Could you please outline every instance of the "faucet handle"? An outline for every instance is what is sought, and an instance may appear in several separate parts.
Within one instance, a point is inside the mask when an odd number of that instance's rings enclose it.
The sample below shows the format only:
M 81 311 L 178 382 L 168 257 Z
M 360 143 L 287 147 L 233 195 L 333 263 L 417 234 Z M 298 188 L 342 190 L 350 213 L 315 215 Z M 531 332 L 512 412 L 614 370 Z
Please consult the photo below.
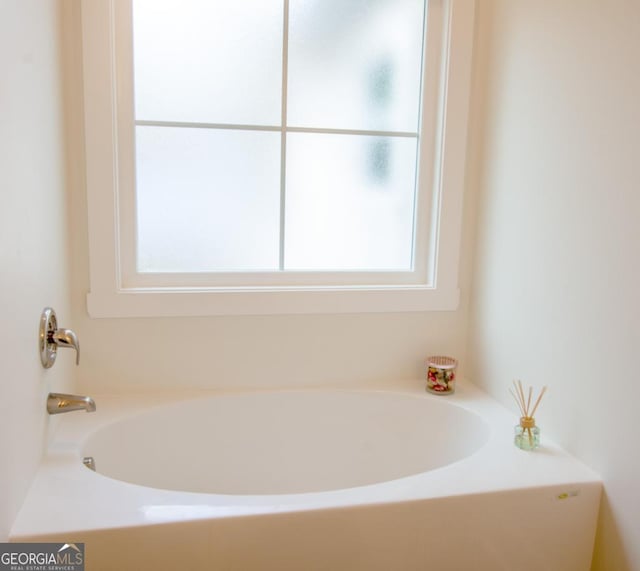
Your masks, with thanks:
M 76 365 L 79 365 L 80 353 L 79 341 L 74 331 L 70 329 L 56 329 L 50 337 L 51 342 L 55 344 L 58 347 L 68 347 L 76 350 Z
M 39 338 L 39 343 L 41 362 L 44 368 L 51 368 L 55 362 L 58 347 L 69 347 L 76 349 L 76 365 L 79 365 L 80 350 L 78 338 L 74 331 L 70 329 L 58 328 L 56 315 L 53 309 L 48 307 L 43 310 L 40 321 Z

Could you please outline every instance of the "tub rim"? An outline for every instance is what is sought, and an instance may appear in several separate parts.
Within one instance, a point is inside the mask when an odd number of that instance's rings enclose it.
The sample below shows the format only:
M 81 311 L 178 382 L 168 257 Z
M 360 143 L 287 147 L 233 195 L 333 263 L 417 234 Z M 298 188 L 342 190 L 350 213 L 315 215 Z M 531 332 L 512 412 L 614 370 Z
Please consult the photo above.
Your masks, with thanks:
M 150 407 L 157 407 L 173 399 L 188 400 L 206 395 L 290 391 L 290 387 L 271 389 L 247 390 L 159 392 L 153 394 L 95 395 L 98 413 L 69 415 L 60 421 L 10 533 L 10 541 L 62 533 L 134 527 L 199 519 L 234 517 L 434 499 L 542 487 L 559 487 L 568 490 L 589 484 L 602 485 L 597 474 L 561 448 L 543 432 L 541 448 L 533 453 L 516 449 L 512 441 L 517 414 L 507 409 L 471 383 L 459 380 L 454 394 L 448 397 L 458 406 L 479 414 L 489 424 L 489 435 L 486 444 L 468 457 L 434 470 L 390 481 L 353 488 L 309 493 L 268 495 L 228 495 L 164 490 L 118 481 L 93 472 L 81 464 L 80 452 L 91 427 L 102 426 Z M 295 388 L 304 391 L 346 390 L 355 391 L 397 392 L 441 401 L 444 397 L 425 393 L 423 381 L 409 380 L 381 383 L 362 383 L 349 385 Z

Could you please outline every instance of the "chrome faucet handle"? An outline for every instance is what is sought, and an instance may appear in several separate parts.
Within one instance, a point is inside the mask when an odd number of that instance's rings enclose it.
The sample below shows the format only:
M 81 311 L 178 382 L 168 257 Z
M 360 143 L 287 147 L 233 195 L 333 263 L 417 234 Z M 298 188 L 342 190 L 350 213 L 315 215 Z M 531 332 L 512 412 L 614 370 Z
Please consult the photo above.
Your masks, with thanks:
M 79 365 L 80 351 L 79 342 L 77 336 L 73 330 L 69 329 L 56 329 L 50 337 L 51 342 L 55 343 L 56 347 L 68 347 L 76 350 L 76 365 Z
M 42 313 L 40 321 L 39 338 L 39 345 L 41 361 L 44 368 L 51 368 L 55 362 L 58 347 L 69 347 L 76 350 L 76 365 L 79 364 L 80 351 L 79 342 L 76 334 L 70 329 L 58 328 L 56 315 L 54 310 L 50 308 L 45 308 Z

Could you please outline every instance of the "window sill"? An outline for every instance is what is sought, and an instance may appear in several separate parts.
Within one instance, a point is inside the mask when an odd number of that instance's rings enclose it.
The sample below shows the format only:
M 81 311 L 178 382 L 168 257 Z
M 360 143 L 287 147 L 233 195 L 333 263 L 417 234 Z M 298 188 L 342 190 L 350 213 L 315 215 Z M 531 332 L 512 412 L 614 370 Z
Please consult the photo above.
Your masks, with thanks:
M 455 288 L 437 288 L 421 286 L 386 286 L 382 287 L 323 287 L 212 289 L 203 290 L 193 289 L 126 289 L 110 292 L 90 292 L 87 297 L 87 305 L 90 316 L 95 318 L 112 317 L 175 317 L 233 315 L 318 314 L 406 312 L 456 310 L 459 303 L 459 290 Z

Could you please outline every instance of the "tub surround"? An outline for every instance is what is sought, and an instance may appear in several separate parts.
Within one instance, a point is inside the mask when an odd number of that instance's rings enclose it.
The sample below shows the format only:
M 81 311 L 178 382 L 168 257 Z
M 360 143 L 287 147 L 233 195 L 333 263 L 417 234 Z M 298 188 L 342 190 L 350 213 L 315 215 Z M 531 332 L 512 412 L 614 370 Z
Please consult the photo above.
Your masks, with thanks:
M 377 484 L 321 492 L 288 494 L 238 495 L 210 494 L 163 490 L 118 481 L 89 470 L 81 464 L 84 443 L 97 429 L 178 400 L 200 399 L 211 392 L 110 397 L 97 395 L 98 411 L 92 415 L 69 415 L 64 417 L 11 532 L 11 541 L 85 541 L 91 569 L 107 569 L 116 562 L 121 569 L 134 569 L 146 564 L 155 569 L 174 569 L 188 555 L 192 567 L 218 565 L 228 568 L 264 568 L 270 564 L 282 569 L 388 569 L 390 564 L 410 569 L 433 565 L 440 569 L 476 569 L 517 568 L 523 571 L 540 568 L 562 571 L 589 569 L 601 490 L 598 476 L 543 435 L 541 449 L 527 453 L 513 446 L 513 429 L 518 413 L 505 409 L 472 385 L 460 383 L 454 396 L 442 397 L 425 393 L 423 380 L 348 387 L 381 391 L 450 403 L 479 415 L 488 425 L 488 440 L 476 452 L 447 466 Z M 439 426 L 441 434 L 457 430 L 457 426 Z

